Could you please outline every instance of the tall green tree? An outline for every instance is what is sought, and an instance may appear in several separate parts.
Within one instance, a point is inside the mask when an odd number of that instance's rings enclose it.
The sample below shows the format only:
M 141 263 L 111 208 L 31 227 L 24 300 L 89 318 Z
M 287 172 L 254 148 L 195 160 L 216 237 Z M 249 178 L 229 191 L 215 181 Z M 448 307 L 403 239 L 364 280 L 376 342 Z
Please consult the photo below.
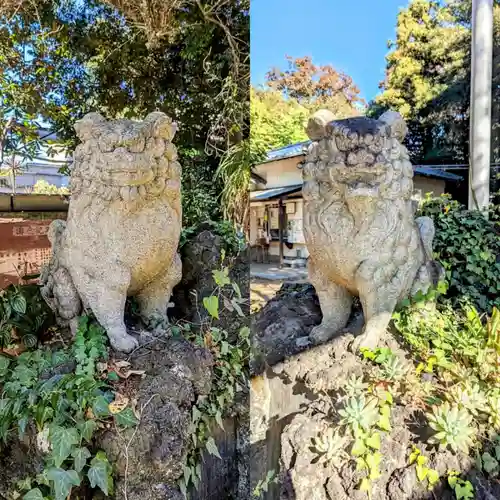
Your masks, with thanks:
M 305 132 L 305 126 L 310 114 L 309 110 L 293 98 L 285 98 L 281 92 L 270 89 L 263 89 L 251 88 L 250 106 L 251 128 L 250 135 L 255 152 L 261 155 L 272 149 L 307 140 L 307 136 Z
M 396 39 L 389 43 L 385 81 L 381 83 L 381 93 L 370 106 L 370 112 L 376 115 L 389 108 L 397 110 L 408 120 L 409 130 L 407 141 L 412 161 L 419 163 L 468 163 L 471 53 L 471 0 L 453 0 L 438 1 L 424 0 L 411 0 L 407 8 L 401 10 L 397 18 Z M 498 122 L 500 107 L 499 81 L 500 31 L 500 2 L 494 1 L 493 123 Z M 499 161 L 498 136 L 494 128 L 492 160 Z

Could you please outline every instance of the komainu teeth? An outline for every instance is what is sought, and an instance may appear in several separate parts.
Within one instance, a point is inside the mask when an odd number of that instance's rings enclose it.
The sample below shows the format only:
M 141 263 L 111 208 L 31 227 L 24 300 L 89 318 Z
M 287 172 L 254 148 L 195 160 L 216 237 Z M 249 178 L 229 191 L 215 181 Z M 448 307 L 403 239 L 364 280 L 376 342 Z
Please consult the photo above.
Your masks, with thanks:
M 120 189 L 120 196 L 123 200 L 124 201 L 130 201 L 131 197 L 130 196 L 130 188 L 126 186 Z
M 147 191 L 145 186 L 144 185 L 140 185 L 138 189 L 139 194 L 141 197 L 145 197 L 147 195 Z

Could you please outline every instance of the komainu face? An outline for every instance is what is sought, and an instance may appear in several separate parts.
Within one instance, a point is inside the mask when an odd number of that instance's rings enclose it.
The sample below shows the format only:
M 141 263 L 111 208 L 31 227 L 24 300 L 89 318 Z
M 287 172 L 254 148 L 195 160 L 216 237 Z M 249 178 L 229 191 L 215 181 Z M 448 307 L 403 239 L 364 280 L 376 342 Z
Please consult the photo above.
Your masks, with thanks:
M 159 196 L 166 191 L 180 191 L 180 180 L 181 168 L 177 160 L 177 153 L 172 141 L 176 131 L 176 125 L 163 113 L 155 112 L 148 115 L 144 121 L 120 120 L 109 122 L 97 113 L 90 113 L 75 124 L 75 129 L 82 143 L 75 149 L 71 183 L 73 197 L 77 197 L 81 194 L 87 194 L 109 200 L 121 199 L 126 202 L 140 197 L 145 198 Z
M 304 178 L 317 181 L 334 189 L 341 198 L 346 200 L 360 198 L 388 198 L 393 199 L 399 197 L 406 199 L 411 196 L 413 171 L 406 150 L 402 143 L 407 130 L 404 122 L 398 114 L 389 112 L 377 120 L 364 117 L 358 117 L 341 120 L 332 120 L 323 124 L 322 137 L 311 145 L 304 168 Z M 320 129 L 316 125 L 316 132 Z

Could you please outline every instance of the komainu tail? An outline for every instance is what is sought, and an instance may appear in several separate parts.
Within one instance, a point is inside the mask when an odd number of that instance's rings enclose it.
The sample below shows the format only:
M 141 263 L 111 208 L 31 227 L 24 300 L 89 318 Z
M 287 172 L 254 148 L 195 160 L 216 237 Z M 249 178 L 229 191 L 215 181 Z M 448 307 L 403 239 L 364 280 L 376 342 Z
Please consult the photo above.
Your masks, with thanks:
M 68 270 L 60 263 L 60 257 L 66 224 L 63 220 L 54 220 L 49 227 L 48 236 L 52 246 L 52 255 L 49 264 L 44 267 L 41 274 L 40 281 L 42 286 L 41 293 L 45 301 L 54 312 L 61 326 L 71 326 L 73 330 L 75 318 L 81 313 L 82 307 L 81 301 Z
M 433 242 L 435 234 L 435 227 L 432 218 L 424 216 L 416 218 L 416 221 L 424 253 L 424 262 L 418 271 L 413 284 L 411 294 L 413 296 L 419 291 L 426 294 L 430 287 L 435 287 L 445 277 L 445 271 L 441 264 L 433 259 Z

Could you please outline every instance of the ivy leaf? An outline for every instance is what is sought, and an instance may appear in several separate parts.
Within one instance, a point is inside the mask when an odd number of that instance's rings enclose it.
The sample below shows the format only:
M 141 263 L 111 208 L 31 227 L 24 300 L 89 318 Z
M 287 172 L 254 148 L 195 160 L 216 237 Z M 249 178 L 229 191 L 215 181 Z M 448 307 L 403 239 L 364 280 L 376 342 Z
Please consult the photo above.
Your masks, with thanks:
M 234 308 L 237 312 L 240 317 L 245 317 L 245 315 L 242 310 L 240 306 L 236 300 L 237 299 L 232 299 L 231 303 Z
M 369 479 L 367 478 L 363 478 L 360 484 L 359 489 L 361 491 L 369 492 L 371 489 L 371 484 Z
M 213 276 L 216 283 L 221 288 L 231 283 L 231 282 L 228 275 L 228 270 L 229 269 L 225 268 L 222 270 L 216 270 L 212 271 Z
M 120 412 L 114 415 L 114 419 L 117 425 L 125 428 L 134 427 L 139 423 L 133 411 L 129 406 Z
M 94 401 L 92 405 L 92 410 L 95 415 L 96 416 L 100 418 L 110 416 L 111 414 L 108 407 L 109 403 L 108 402 L 104 396 L 100 395 Z
M 105 495 L 108 495 L 108 491 L 109 469 L 110 471 L 109 463 L 104 453 L 100 452 L 93 458 L 91 462 L 91 466 L 87 474 L 92 488 L 98 487 L 102 490 Z
M 422 465 L 417 465 L 416 468 L 416 474 L 419 481 L 423 481 L 427 476 L 429 469 L 426 467 Z
M 47 471 L 47 478 L 54 482 L 55 500 L 65 500 L 69 495 L 71 491 L 73 486 L 80 486 L 80 479 L 76 471 L 72 470 L 66 470 L 59 468 L 52 468 Z
M 23 496 L 23 500 L 43 500 L 44 498 L 42 493 L 39 488 L 34 488 L 29 491 Z
M 215 415 L 215 419 L 220 428 L 224 431 L 225 430 L 224 427 L 222 417 L 220 410 L 218 411 L 217 411 Z
M 193 406 L 192 409 L 192 421 L 193 423 L 197 423 L 200 419 L 201 417 L 201 413 L 197 407 L 198 406 Z
M 203 298 L 203 304 L 205 308 L 212 318 L 219 319 L 219 315 L 218 312 L 219 308 L 219 304 L 218 297 L 211 295 L 211 296 Z
M 354 444 L 351 450 L 351 454 L 354 456 L 359 456 L 363 455 L 366 451 L 366 446 L 363 440 L 361 439 L 357 439 Z
M 50 429 L 49 440 L 52 446 L 52 455 L 54 459 L 54 463 L 57 468 L 70 456 L 73 446 L 79 444 L 80 437 L 77 428 L 65 428 L 58 426 L 54 426 Z
M 381 408 L 380 413 L 380 415 L 378 425 L 379 428 L 385 431 L 389 432 L 391 431 L 390 416 L 390 407 L 386 405 L 385 405 Z
M 92 440 L 93 434 L 97 426 L 97 423 L 93 420 L 86 420 L 86 421 L 78 425 L 78 428 L 81 434 L 82 438 L 89 442 Z
M 380 449 L 381 443 L 381 438 L 379 433 L 374 433 L 369 437 L 367 438 L 365 442 L 367 446 L 373 449 L 378 450 Z
M 83 448 L 78 448 L 74 450 L 73 449 L 72 455 L 74 459 L 74 465 L 75 469 L 77 472 L 81 472 L 85 466 L 87 462 L 87 459 L 90 458 L 91 454 L 87 448 L 85 447 L 81 447 Z
M 498 473 L 499 465 L 498 461 L 490 454 L 486 452 L 482 454 L 483 466 L 483 468 L 488 474 L 493 475 L 495 472 Z
M 412 453 L 410 454 L 409 461 L 409 465 L 411 465 L 415 462 L 417 458 L 420 454 L 421 453 L 419 449 L 415 447 L 414 446 Z
M 236 283 L 232 283 L 233 290 L 234 290 L 238 298 L 242 298 L 241 290 L 240 289 L 238 284 Z
M 209 453 L 219 458 L 220 459 L 222 459 L 215 442 L 213 438 L 214 437 L 209 437 L 206 443 L 206 448 Z
M 432 469 L 428 469 L 427 477 L 429 484 L 429 488 L 432 489 L 435 484 L 439 481 L 439 474 L 436 470 Z

